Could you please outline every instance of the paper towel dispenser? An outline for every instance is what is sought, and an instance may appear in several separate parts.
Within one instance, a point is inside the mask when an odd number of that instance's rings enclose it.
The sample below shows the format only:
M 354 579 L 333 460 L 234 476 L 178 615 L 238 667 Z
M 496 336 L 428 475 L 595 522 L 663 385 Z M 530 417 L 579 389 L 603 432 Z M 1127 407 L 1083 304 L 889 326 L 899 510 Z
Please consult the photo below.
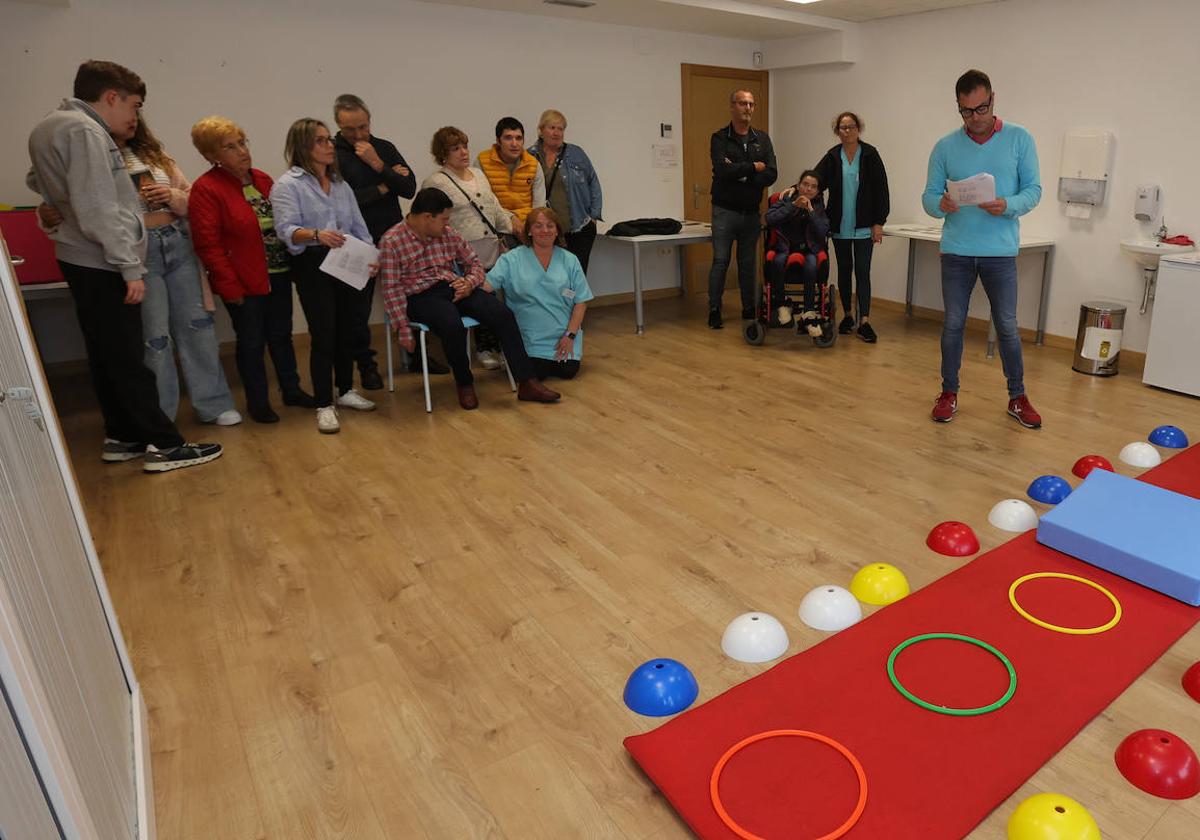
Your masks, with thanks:
M 1109 131 L 1097 129 L 1072 129 L 1064 136 L 1060 169 L 1058 199 L 1067 203 L 1067 215 L 1077 218 L 1089 218 L 1092 207 L 1103 203 L 1111 171 L 1115 144 L 1113 134 Z

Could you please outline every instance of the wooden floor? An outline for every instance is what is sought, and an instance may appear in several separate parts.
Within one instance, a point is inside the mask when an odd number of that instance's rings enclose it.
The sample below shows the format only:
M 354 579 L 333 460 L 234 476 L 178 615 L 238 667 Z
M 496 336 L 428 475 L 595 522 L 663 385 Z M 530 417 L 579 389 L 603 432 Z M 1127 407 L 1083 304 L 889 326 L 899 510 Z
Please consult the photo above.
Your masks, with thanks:
M 847 583 L 860 565 L 886 558 L 920 588 L 961 564 L 923 546 L 929 527 L 947 518 L 970 522 L 987 550 L 1008 538 L 985 521 L 992 503 L 1023 492 L 1037 474 L 1067 474 L 1076 457 L 1093 451 L 1110 457 L 1163 422 L 1200 436 L 1200 401 L 1143 387 L 1137 371 L 1102 380 L 1073 373 L 1067 351 L 1025 345 L 1027 386 L 1046 428 L 1027 432 L 1006 416 L 1000 361 L 984 359 L 982 334 L 969 337 L 958 418 L 949 426 L 931 423 L 927 414 L 939 386 L 938 324 L 879 313 L 877 346 L 844 339 L 828 351 L 776 330 L 761 349 L 745 346 L 735 320 L 724 331 L 708 331 L 696 303 L 665 299 L 648 304 L 646 335 L 635 338 L 629 306 L 590 312 L 585 370 L 554 406 L 517 403 L 500 372 L 479 375 L 480 410 L 461 412 L 446 376 L 434 382 L 434 414 L 424 414 L 418 376 L 404 374 L 375 414 L 344 413 L 341 435 L 319 436 L 312 411 L 281 408 L 282 424 L 218 429 L 184 422 L 187 437 L 221 441 L 227 454 L 212 465 L 154 477 L 97 459 L 101 428 L 84 379 L 58 377 L 53 382 L 109 586 L 150 708 L 158 835 L 165 840 L 352 838 L 684 838 L 690 832 L 623 751 L 622 738 L 658 725 L 625 709 L 620 696 L 626 676 L 643 660 L 667 655 L 685 662 L 699 678 L 702 702 L 765 669 L 724 658 L 718 645 L 724 625 L 741 611 L 764 610 L 785 621 L 795 654 L 824 638 L 795 618 L 800 598 L 818 583 Z M 1200 835 L 1200 801 L 1172 803 L 1137 792 L 1118 775 L 1110 756 L 1124 734 L 1150 725 L 1175 731 L 1200 747 L 1200 708 L 1178 687 L 1181 672 L 1200 656 L 1200 630 L 1191 632 L 970 836 L 999 839 L 1018 800 L 1045 789 L 1069 794 L 1093 811 L 1108 840 L 1182 840 Z

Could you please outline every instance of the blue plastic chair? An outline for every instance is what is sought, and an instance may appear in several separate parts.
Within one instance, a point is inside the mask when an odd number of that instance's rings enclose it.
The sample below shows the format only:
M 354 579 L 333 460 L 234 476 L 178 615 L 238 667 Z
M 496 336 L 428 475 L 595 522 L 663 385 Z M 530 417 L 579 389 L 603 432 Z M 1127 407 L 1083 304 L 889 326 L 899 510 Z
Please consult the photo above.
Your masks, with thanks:
M 430 330 L 427 324 L 410 320 L 410 327 L 418 333 L 418 342 L 421 358 L 426 413 L 432 413 L 432 406 L 429 375 L 426 337 Z M 390 320 L 385 312 L 385 327 L 387 331 L 387 361 L 388 391 L 394 393 L 393 344 L 396 336 L 390 326 Z M 461 321 L 467 331 L 466 342 L 466 349 L 469 364 L 472 355 L 471 330 L 479 325 L 478 321 L 468 316 L 462 316 Z M 516 391 L 517 387 L 506 359 L 501 351 L 504 369 L 508 377 L 512 391 Z

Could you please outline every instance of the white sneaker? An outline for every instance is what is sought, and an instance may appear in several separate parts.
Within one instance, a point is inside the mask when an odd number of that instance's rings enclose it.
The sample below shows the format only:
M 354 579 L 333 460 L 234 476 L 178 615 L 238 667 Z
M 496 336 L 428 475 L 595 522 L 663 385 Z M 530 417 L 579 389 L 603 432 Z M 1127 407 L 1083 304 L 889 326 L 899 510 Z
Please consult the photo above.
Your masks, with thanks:
M 319 432 L 325 434 L 333 434 L 340 432 L 340 425 L 336 408 L 333 406 L 325 406 L 317 409 L 317 424 Z
M 360 411 L 371 411 L 376 409 L 376 403 L 366 398 L 359 394 L 352 388 L 337 398 L 337 405 Z
M 485 370 L 494 370 L 499 369 L 502 365 L 501 355 L 498 352 L 489 350 L 478 351 L 476 357 L 478 362 Z
M 809 336 L 815 338 L 821 337 L 822 332 L 819 323 L 819 313 L 813 310 L 809 310 L 802 313 L 801 319 Z
M 780 306 L 777 311 L 777 315 L 780 326 L 786 326 L 792 323 L 793 316 L 792 309 L 787 306 Z
M 213 422 L 218 426 L 232 426 L 240 424 L 243 419 L 241 414 L 236 409 L 230 409 L 219 414 Z

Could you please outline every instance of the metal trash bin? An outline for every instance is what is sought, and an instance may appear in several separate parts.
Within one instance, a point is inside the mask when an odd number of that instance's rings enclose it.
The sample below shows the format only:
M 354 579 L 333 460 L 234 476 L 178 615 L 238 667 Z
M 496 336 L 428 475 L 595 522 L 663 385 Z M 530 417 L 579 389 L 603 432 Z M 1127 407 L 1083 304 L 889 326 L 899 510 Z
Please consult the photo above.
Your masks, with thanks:
M 1076 371 L 1090 375 L 1109 376 L 1117 374 L 1126 308 L 1123 304 L 1101 301 L 1088 301 L 1081 304 L 1074 358 L 1072 368 Z

